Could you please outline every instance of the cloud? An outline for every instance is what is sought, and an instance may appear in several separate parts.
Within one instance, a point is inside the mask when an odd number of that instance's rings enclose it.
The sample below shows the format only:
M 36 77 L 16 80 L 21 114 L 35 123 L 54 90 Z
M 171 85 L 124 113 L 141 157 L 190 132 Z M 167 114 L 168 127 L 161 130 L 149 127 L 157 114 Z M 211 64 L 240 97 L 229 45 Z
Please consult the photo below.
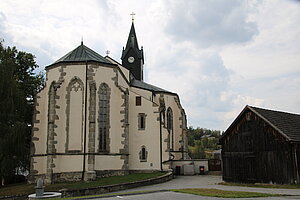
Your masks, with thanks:
M 42 66 L 48 65 L 57 59 L 70 51 L 80 44 L 81 38 L 88 38 L 86 42 L 95 41 L 100 46 L 104 46 L 101 39 L 102 34 L 105 27 L 102 23 L 101 19 L 105 17 L 106 4 L 103 1 L 100 7 L 97 1 L 91 1 L 87 4 L 83 4 L 78 2 L 64 1 L 26 1 L 26 10 L 21 2 L 9 2 L 3 3 L 3 11 L 5 14 L 7 19 L 5 23 L 4 29 L 1 30 L 2 33 L 6 33 L 10 41 L 19 48 L 26 50 L 30 49 L 38 58 L 43 58 L 42 60 L 38 60 Z M 102 28 L 95 29 L 95 27 L 100 27 Z
M 5 40 L 5 45 L 16 46 L 21 50 L 31 52 L 37 56 L 38 63 L 43 67 L 50 64 L 79 45 L 82 37 L 85 45 L 103 55 L 107 49 L 111 51 L 110 56 L 119 61 L 121 54 L 122 48 L 126 43 L 131 23 L 131 11 L 135 12 L 135 26 L 139 44 L 144 46 L 145 60 L 145 81 L 179 94 L 182 103 L 187 113 L 189 125 L 225 130 L 246 104 L 299 113 L 300 104 L 299 95 L 300 85 L 299 81 L 300 71 L 300 28 L 299 24 L 300 12 L 300 3 L 292 0 L 283 1 L 279 0 L 237 0 L 223 1 L 211 0 L 203 1 L 191 0 L 187 1 L 179 0 L 174 1 L 168 0 L 131 0 L 127 1 L 117 0 L 107 0 L 103 1 L 91 0 L 87 2 L 64 0 L 43 1 L 31 0 L 26 1 L 26 5 L 20 1 L 1 1 L 0 22 L 0 34 Z
M 300 3 L 296 4 L 291 1 L 264 1 L 266 2 L 259 7 L 260 12 L 254 17 L 258 25 L 259 33 L 255 38 L 253 42 L 245 46 L 230 46 L 223 49 L 221 54 L 227 67 L 239 73 L 241 76 L 249 78 L 275 77 L 284 74 L 299 72 L 299 67 L 300 59 L 299 55 L 300 49 L 300 28 L 299 24 L 300 12 Z
M 6 19 L 6 17 L 4 13 L 2 12 L 0 12 L 0 27 L 3 28 L 4 26 L 4 22 Z
M 158 67 L 150 68 L 148 76 L 149 82 L 156 85 L 179 94 L 182 103 L 188 115 L 189 124 L 195 126 L 207 127 L 208 128 L 221 127 L 221 117 L 218 117 L 218 114 L 230 111 L 231 107 L 230 99 L 223 99 L 223 92 L 228 90 L 229 83 L 233 72 L 227 69 L 224 65 L 222 59 L 216 51 L 210 51 L 202 50 L 200 51 L 189 44 L 179 44 L 175 43 L 168 46 L 166 46 L 164 50 L 160 49 L 159 52 L 164 52 L 160 55 L 165 59 L 162 59 L 156 63 Z M 170 52 L 166 50 L 170 48 Z M 189 52 L 185 50 L 189 48 Z
M 212 0 L 204 1 L 193 0 L 189 1 L 180 0 L 175 2 L 171 1 L 166 2 L 166 8 L 168 24 L 165 31 L 178 41 L 188 41 L 196 43 L 201 48 L 213 46 L 219 46 L 229 44 L 238 44 L 247 42 L 252 40 L 252 39 L 258 32 L 257 27 L 255 22 L 249 21 L 248 16 L 251 10 L 251 7 L 247 1 L 242 0 L 220 1 Z

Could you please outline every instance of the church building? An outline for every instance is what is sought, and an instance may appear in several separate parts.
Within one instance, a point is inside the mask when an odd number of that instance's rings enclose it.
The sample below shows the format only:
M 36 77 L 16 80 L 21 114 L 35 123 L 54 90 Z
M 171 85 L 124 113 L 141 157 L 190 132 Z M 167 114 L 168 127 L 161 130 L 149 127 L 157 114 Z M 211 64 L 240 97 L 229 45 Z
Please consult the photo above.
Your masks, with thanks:
M 98 177 L 102 177 L 127 174 L 131 172 L 164 171 L 170 170 L 172 166 L 172 160 L 179 160 L 187 158 L 186 116 L 177 94 L 144 82 L 143 73 L 144 56 L 143 48 L 139 48 L 133 21 L 126 45 L 123 49 L 121 58 L 122 64 L 107 56 L 103 57 L 82 43 L 76 48 L 52 64 L 46 67 L 46 86 L 37 94 L 33 124 L 31 151 L 31 165 L 29 182 L 34 182 L 40 177 L 44 179 L 47 184 L 62 181 L 94 180 Z

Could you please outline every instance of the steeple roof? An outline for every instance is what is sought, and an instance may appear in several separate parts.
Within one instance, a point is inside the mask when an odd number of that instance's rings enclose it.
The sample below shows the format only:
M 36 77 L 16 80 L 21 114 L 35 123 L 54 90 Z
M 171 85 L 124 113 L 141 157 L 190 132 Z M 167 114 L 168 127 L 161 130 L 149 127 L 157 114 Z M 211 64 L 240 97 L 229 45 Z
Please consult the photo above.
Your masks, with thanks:
M 133 21 L 132 24 L 128 38 L 126 46 L 126 49 L 131 47 L 134 48 L 138 48 L 138 44 L 136 35 Z
M 103 57 L 102 56 L 86 46 L 85 46 L 82 41 L 80 45 L 76 48 L 64 56 L 62 57 L 52 64 L 48 66 L 47 67 L 60 63 L 80 62 L 83 62 L 92 61 L 101 63 L 112 64 L 112 63 Z
M 121 59 L 123 59 L 126 55 L 129 50 L 132 49 L 135 51 L 138 56 L 138 57 L 143 59 L 143 49 L 139 50 L 139 48 L 136 34 L 134 26 L 134 25 L 133 21 L 131 27 L 129 34 L 126 45 L 126 48 L 124 49 L 123 50 Z

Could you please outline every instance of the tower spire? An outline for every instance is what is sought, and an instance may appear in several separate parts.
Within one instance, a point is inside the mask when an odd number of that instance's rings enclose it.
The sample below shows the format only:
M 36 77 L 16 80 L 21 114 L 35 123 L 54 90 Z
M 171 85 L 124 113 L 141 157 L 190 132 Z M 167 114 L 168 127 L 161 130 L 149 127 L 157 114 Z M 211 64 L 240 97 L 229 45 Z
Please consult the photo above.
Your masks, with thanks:
M 135 79 L 143 81 L 143 66 L 144 62 L 143 49 L 139 49 L 137 38 L 134 25 L 134 17 L 135 13 L 132 12 L 130 15 L 132 15 L 132 21 L 131 28 L 130 30 L 125 48 L 123 47 L 122 55 L 121 57 L 122 61 L 122 65 L 126 68 L 131 72 Z

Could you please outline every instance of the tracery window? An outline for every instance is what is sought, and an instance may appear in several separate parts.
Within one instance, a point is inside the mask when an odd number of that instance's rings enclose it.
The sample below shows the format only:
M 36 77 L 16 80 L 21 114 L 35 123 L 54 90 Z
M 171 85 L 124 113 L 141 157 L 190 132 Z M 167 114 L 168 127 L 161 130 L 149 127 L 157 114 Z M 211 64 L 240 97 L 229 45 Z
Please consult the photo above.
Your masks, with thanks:
M 173 125 L 173 113 L 171 108 L 169 107 L 167 110 L 167 129 L 169 133 L 169 140 L 170 150 L 173 150 L 174 148 L 174 140 Z
M 103 83 L 100 85 L 99 92 L 99 120 L 98 118 L 99 126 L 99 152 L 108 152 L 109 150 L 109 106 L 110 94 L 110 90 L 107 84 Z

